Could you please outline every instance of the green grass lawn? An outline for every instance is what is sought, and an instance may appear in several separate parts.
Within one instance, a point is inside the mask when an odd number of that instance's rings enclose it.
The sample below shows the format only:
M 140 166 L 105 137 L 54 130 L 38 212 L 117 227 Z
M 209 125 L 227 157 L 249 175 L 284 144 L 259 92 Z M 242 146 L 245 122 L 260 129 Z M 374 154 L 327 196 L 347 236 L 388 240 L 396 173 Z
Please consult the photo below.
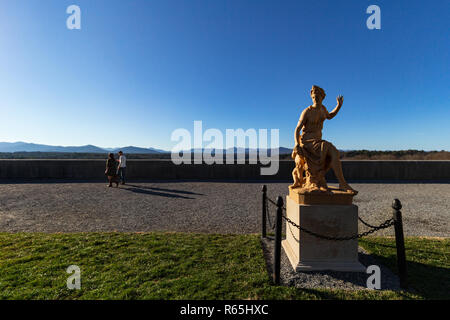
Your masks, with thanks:
M 74 234 L 0 233 L 0 299 L 412 299 L 433 298 L 450 299 L 448 294 L 450 265 L 449 258 L 449 239 L 406 238 L 409 281 L 417 293 L 366 290 L 354 291 L 332 290 L 309 290 L 271 285 L 270 278 L 267 272 L 258 235 L 227 235 L 176 233 L 78 233 Z M 377 256 L 395 272 L 395 244 L 392 238 L 364 238 L 359 244 Z M 67 275 L 66 270 L 69 265 L 78 265 L 81 270 L 81 290 L 69 290 L 66 286 Z

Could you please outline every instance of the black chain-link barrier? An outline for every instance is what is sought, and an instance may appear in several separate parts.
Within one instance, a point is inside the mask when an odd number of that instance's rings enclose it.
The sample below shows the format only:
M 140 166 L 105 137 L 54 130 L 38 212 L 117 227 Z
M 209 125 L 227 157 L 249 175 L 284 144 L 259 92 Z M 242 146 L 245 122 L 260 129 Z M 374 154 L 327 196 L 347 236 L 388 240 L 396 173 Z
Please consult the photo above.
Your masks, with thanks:
M 374 226 L 369 224 L 363 220 L 361 219 L 363 218 L 358 217 L 359 221 L 365 225 L 366 226 L 370 228 L 377 228 L 377 226 Z
M 271 203 L 275 206 L 277 206 L 277 205 L 274 201 L 267 197 L 267 201 Z M 284 206 L 283 209 L 285 209 Z
M 267 200 L 265 204 L 266 208 L 266 215 L 268 219 L 269 225 L 269 226 L 273 231 L 275 228 L 275 223 L 272 223 L 270 214 L 269 210 L 269 206 Z
M 295 223 L 290 219 L 284 215 L 282 215 L 282 218 L 292 225 L 300 230 L 305 232 L 316 237 L 327 240 L 342 241 L 356 239 L 366 236 L 379 230 L 384 229 L 390 227 L 394 225 L 394 219 L 392 218 L 388 219 L 382 223 L 378 226 L 373 226 L 367 223 L 360 218 L 357 218 L 364 224 L 372 229 L 355 235 L 342 237 L 334 237 L 322 235 L 311 231 L 300 226 Z M 276 206 L 278 205 L 275 202 L 269 198 L 266 199 L 271 203 Z M 286 207 L 281 208 L 286 211 Z
M 370 224 L 358 217 L 362 224 L 370 228 L 370 230 L 354 235 L 342 237 L 334 237 L 322 235 L 311 231 L 300 226 L 295 223 L 283 214 L 283 210 L 286 211 L 286 207 L 283 206 L 283 199 L 279 196 L 276 202 L 267 197 L 267 187 L 263 184 L 263 230 L 262 235 L 266 238 L 266 220 L 269 220 L 270 227 L 275 230 L 275 240 L 273 256 L 274 265 L 273 270 L 273 280 L 276 285 L 280 284 L 281 255 L 282 219 L 287 221 L 286 229 L 289 229 L 294 239 L 299 242 L 295 237 L 291 227 L 293 226 L 306 233 L 321 239 L 337 241 L 350 240 L 360 238 L 375 232 L 379 230 L 394 226 L 396 247 L 397 251 L 397 262 L 401 288 L 408 288 L 405 250 L 402 218 L 402 214 L 400 210 L 402 205 L 399 199 L 394 199 L 392 205 L 393 213 L 393 217 L 376 226 Z M 269 211 L 269 202 L 277 208 L 276 215 L 273 225 Z

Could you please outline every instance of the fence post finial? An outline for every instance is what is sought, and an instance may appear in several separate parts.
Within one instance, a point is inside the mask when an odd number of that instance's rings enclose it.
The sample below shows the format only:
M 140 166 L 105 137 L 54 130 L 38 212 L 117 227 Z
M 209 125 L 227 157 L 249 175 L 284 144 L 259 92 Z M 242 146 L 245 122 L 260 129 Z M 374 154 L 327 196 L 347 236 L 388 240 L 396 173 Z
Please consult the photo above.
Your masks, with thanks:
M 402 205 L 399 199 L 394 199 L 392 204 L 392 208 L 396 210 L 400 210 L 402 209 Z
M 278 196 L 277 199 L 277 207 L 283 207 L 284 201 L 283 203 L 283 198 L 280 196 Z

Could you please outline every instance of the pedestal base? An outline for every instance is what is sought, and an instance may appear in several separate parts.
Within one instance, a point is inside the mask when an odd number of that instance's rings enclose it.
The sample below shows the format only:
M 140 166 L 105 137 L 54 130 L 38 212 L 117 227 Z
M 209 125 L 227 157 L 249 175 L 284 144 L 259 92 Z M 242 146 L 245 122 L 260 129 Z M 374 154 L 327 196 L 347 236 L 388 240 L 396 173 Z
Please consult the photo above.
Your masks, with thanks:
M 300 204 L 317 205 L 321 205 L 325 204 L 330 205 L 351 205 L 353 198 L 355 194 L 350 192 L 343 191 L 335 187 L 329 186 L 327 192 L 313 191 L 308 191 L 302 188 L 292 188 L 290 185 L 289 190 L 289 197 L 297 203 Z
M 302 231 L 286 222 L 286 239 L 282 243 L 284 249 L 295 271 L 309 271 L 326 270 L 360 272 L 365 272 L 366 268 L 358 261 L 358 244 L 357 239 L 340 241 L 321 239 Z M 288 196 L 286 198 L 286 205 L 287 217 L 297 224 L 311 231 L 316 233 L 333 237 L 342 237 L 357 234 L 358 230 L 358 208 L 354 205 L 309 205 L 299 204 Z

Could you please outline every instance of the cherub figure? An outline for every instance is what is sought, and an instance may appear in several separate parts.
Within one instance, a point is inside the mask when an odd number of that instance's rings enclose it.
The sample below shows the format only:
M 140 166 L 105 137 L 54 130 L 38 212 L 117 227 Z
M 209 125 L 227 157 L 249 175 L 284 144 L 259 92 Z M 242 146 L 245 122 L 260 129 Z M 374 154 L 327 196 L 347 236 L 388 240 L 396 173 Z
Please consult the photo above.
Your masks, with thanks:
M 325 175 L 329 168 L 333 168 L 335 174 L 339 182 L 339 189 L 346 191 L 357 195 L 357 191 L 351 188 L 344 179 L 341 163 L 339 157 L 339 151 L 329 142 L 322 139 L 322 134 L 323 122 L 327 119 L 331 119 L 335 117 L 342 106 L 343 102 L 343 96 L 337 96 L 337 105 L 333 111 L 328 112 L 326 107 L 321 104 L 326 95 L 324 90 L 317 86 L 313 86 L 310 92 L 313 104 L 305 109 L 301 115 L 295 131 L 295 146 L 292 155 L 295 161 L 296 166 L 292 174 L 294 179 L 294 183 L 290 188 L 303 188 L 307 191 L 327 191 L 328 187 L 325 179 Z
M 305 181 L 304 175 L 305 167 L 305 162 L 303 157 L 297 153 L 297 148 L 294 148 L 293 153 L 292 151 L 291 157 L 295 162 L 295 167 L 293 171 L 292 170 L 292 175 L 294 183 L 289 187 L 293 188 L 301 187 L 304 185 Z

